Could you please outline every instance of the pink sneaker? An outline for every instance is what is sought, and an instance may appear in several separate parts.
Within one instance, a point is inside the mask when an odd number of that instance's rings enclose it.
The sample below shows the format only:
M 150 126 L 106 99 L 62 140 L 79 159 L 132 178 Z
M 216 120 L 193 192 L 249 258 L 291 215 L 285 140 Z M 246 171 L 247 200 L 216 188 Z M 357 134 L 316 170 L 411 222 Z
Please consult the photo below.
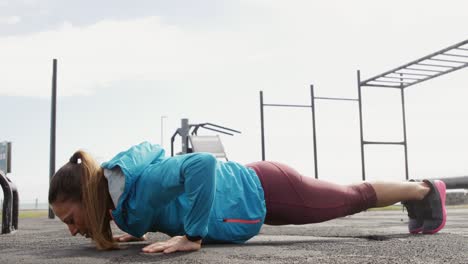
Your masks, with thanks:
M 431 190 L 428 195 L 423 200 L 428 206 L 431 209 L 424 212 L 424 221 L 422 231 L 422 233 L 427 234 L 434 234 L 438 232 L 445 226 L 447 214 L 446 213 L 445 200 L 446 202 L 446 186 L 444 182 L 440 180 L 424 180 L 425 183 L 428 184 Z
M 419 233 L 423 231 L 424 219 L 425 207 L 423 201 L 404 201 L 403 200 L 402 205 L 404 205 L 408 213 L 409 220 L 408 223 L 408 229 L 410 233 L 415 234 Z

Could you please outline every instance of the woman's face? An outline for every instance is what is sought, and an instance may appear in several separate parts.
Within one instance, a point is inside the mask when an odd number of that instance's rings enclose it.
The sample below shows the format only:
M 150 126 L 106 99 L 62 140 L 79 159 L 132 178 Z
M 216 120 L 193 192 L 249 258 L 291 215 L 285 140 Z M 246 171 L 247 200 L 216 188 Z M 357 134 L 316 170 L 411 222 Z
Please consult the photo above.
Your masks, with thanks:
M 56 202 L 52 204 L 52 208 L 56 215 L 67 225 L 72 236 L 75 236 L 76 234 L 80 234 L 83 236 L 88 237 L 90 236 L 88 226 L 86 223 L 84 216 L 84 210 L 79 202 L 66 201 L 62 202 Z

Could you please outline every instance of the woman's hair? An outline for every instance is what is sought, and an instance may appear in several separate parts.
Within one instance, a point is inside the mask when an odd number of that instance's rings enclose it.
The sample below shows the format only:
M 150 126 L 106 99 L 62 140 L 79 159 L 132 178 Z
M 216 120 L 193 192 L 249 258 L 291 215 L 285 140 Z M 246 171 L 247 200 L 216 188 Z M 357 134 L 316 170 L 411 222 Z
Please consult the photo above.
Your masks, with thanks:
M 54 175 L 50 182 L 49 195 L 49 204 L 68 201 L 80 203 L 83 209 L 84 219 L 88 227 L 88 233 L 94 241 L 98 249 L 112 249 L 117 248 L 117 244 L 113 240 L 110 224 L 110 219 L 109 209 L 113 208 L 113 204 L 108 189 L 107 181 L 103 174 L 103 170 L 89 154 L 80 150 L 74 153 L 70 159 L 70 161 L 60 168 Z

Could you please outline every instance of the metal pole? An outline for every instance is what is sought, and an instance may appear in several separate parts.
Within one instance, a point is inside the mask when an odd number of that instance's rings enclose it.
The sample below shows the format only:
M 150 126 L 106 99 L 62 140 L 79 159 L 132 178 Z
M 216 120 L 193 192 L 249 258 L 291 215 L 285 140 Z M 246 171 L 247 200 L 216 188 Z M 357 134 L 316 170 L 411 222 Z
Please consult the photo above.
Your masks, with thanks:
M 363 129 L 363 125 L 362 106 L 362 102 L 361 87 L 360 74 L 360 70 L 358 70 L 357 73 L 358 94 L 359 111 L 360 129 L 361 152 L 361 156 L 362 174 L 362 179 L 364 182 L 366 178 L 365 169 L 365 163 L 364 148 Z
M 12 169 L 11 165 L 12 155 L 12 142 L 6 142 L 7 152 L 7 171 L 6 169 L 5 173 L 11 173 Z
M 163 123 L 164 118 L 167 118 L 167 116 L 163 116 L 165 115 L 161 116 L 161 125 L 160 123 L 161 127 L 160 142 L 161 147 L 164 148 L 163 133 L 164 135 L 164 121 Z
M 313 136 L 313 140 L 314 160 L 314 166 L 315 178 L 318 179 L 318 170 L 317 151 L 316 132 L 315 113 L 315 105 L 314 86 L 312 85 L 310 85 L 311 98 L 311 102 L 312 120 Z
M 262 157 L 262 161 L 265 161 L 265 143 L 264 126 L 264 112 L 263 95 L 263 91 L 260 91 L 260 105 L 261 123 L 261 145 Z
M 407 145 L 406 123 L 405 104 L 404 92 L 404 88 L 401 88 L 401 97 L 402 109 L 403 127 L 404 144 L 405 162 L 405 174 L 406 180 L 409 180 L 408 160 Z
M 12 217 L 13 203 L 13 193 L 12 189 L 11 182 L 7 177 L 5 173 L 1 170 L 0 171 L 0 185 L 3 191 L 4 195 L 4 200 L 2 206 L 2 217 L 1 232 L 0 234 L 7 234 L 13 231 L 12 228 L 12 221 L 13 215 Z
M 183 118 L 182 120 L 181 118 L 181 123 L 180 134 L 182 142 L 182 154 L 187 154 L 189 149 L 188 143 L 189 129 L 190 131 L 189 121 L 187 118 Z
M 16 185 L 12 182 L 10 182 L 12 192 L 13 196 L 12 216 L 12 225 L 15 230 L 18 230 L 18 226 L 19 208 L 19 196 L 18 191 Z
M 437 179 L 442 181 L 446 184 L 446 188 L 449 189 L 468 189 L 468 176 L 460 176 L 458 177 L 447 177 Z
M 53 59 L 53 69 L 52 84 L 51 107 L 51 121 L 50 144 L 50 165 L 49 169 L 50 174 L 49 175 L 51 180 L 55 172 L 55 161 L 56 139 L 56 107 L 57 85 L 57 59 Z M 50 207 L 48 216 L 50 220 L 55 218 L 54 213 Z

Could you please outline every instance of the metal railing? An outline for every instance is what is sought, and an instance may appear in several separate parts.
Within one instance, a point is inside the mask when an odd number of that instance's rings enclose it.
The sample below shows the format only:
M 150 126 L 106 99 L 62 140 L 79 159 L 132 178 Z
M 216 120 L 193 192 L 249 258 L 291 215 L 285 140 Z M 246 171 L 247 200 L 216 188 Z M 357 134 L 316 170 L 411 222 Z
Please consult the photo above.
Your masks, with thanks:
M 3 190 L 4 198 L 2 209 L 2 223 L 1 234 L 7 234 L 12 232 L 18 229 L 18 211 L 19 201 L 18 192 L 16 186 L 6 175 L 1 169 L 0 171 L 0 184 Z

